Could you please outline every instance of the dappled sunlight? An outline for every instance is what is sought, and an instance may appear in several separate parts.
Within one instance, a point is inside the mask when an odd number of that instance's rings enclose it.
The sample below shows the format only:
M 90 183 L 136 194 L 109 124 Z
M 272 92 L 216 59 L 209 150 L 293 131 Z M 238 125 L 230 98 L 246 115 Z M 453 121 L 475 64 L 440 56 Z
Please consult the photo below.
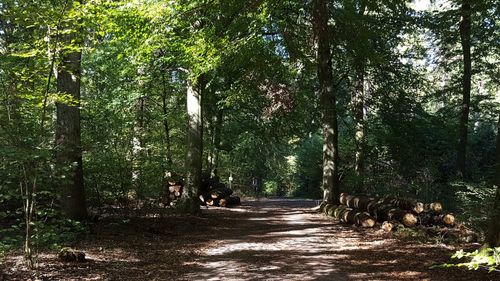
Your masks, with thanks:
M 406 243 L 392 238 L 375 229 L 363 229 L 339 223 L 310 209 L 316 205 L 316 200 L 256 199 L 246 201 L 236 208 L 218 208 L 202 209 L 202 216 L 187 216 L 172 214 L 161 218 L 144 216 L 127 219 L 107 218 L 94 230 L 95 234 L 74 247 L 86 253 L 87 262 L 69 266 L 57 260 L 55 252 L 40 255 L 41 264 L 38 274 L 52 280 L 62 280 L 69 275 L 85 280 L 123 280 L 123 275 L 129 280 L 365 280 L 463 280 L 473 280 L 477 273 L 464 271 L 434 270 L 430 272 L 429 267 L 436 263 L 445 262 L 454 247 L 437 244 L 424 244 Z M 19 267 L 22 263 L 21 255 L 9 257 L 8 266 Z
M 131 253 L 126 249 L 117 248 L 115 249 L 106 249 L 106 251 L 103 250 L 99 252 L 98 251 L 86 252 L 86 259 L 98 262 L 140 262 L 141 260 L 135 255 Z
M 186 279 L 227 280 L 350 280 L 360 279 L 371 280 L 376 276 L 370 272 L 375 267 L 400 266 L 395 259 L 388 259 L 374 260 L 372 255 L 361 253 L 377 249 L 381 251 L 391 247 L 392 239 L 374 241 L 357 229 L 336 224 L 320 215 L 308 212 L 315 202 L 311 201 L 307 207 L 287 200 L 264 200 L 247 203 L 253 207 L 249 217 L 243 217 L 244 223 L 232 229 L 233 239 L 220 240 L 215 244 L 210 245 L 201 255 L 196 264 L 199 268 L 195 272 L 187 274 Z M 410 272 L 405 269 L 399 272 L 391 268 L 390 272 L 378 269 L 377 278 L 386 278 L 397 274 L 401 274 L 425 279 L 427 275 L 416 271 Z M 240 236 L 233 235 L 240 232 Z
M 270 221 L 270 219 L 268 218 L 248 218 L 249 221 Z

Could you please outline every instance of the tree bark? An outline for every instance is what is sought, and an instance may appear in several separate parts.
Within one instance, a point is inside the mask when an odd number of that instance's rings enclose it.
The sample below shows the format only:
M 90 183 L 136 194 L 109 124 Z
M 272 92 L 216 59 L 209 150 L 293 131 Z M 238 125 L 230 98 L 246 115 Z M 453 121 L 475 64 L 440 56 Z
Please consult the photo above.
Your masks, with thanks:
M 354 224 L 358 226 L 371 228 L 375 226 L 376 220 L 366 212 L 364 212 L 350 208 L 344 205 L 334 205 L 327 203 L 324 208 L 324 211 L 327 215 L 339 220 L 342 222 L 347 223 Z
M 56 159 L 56 164 L 60 173 L 61 203 L 62 209 L 67 218 L 78 220 L 84 220 L 87 216 L 83 172 L 81 138 L 80 115 L 80 87 L 81 65 L 81 51 L 68 51 L 63 49 L 61 56 L 61 61 L 57 70 L 57 91 L 71 99 L 69 102 L 56 102 L 56 124 L 55 129 Z M 66 43 L 69 44 L 76 38 L 74 33 L 67 36 Z
M 216 175 L 216 171 L 218 167 L 219 161 L 220 145 L 221 139 L 221 135 L 223 123 L 223 112 L 222 108 L 217 110 L 216 122 L 214 130 L 213 145 L 213 153 L 211 161 L 212 161 L 211 166 L 211 173 Z
M 170 128 L 168 120 L 168 111 L 167 102 L 168 94 L 167 81 L 165 77 L 165 70 L 163 70 L 162 73 L 162 82 L 163 86 L 162 101 L 163 123 L 165 134 L 166 156 L 167 165 L 166 170 L 167 172 L 170 171 L 171 167 L 173 163 L 172 156 L 171 144 L 170 135 Z
M 471 25 L 471 5 L 469 0 L 463 0 L 461 10 L 462 19 L 460 23 L 460 34 L 462 50 L 463 60 L 462 94 L 462 98 L 461 115 L 459 125 L 459 137 L 457 155 L 457 164 L 459 176 L 464 177 L 466 176 L 466 156 L 468 133 L 468 125 L 470 106 L 471 78 L 472 74 L 471 69 L 471 37 L 470 33 Z
M 432 213 L 426 212 L 421 214 L 420 215 L 420 224 L 425 225 L 429 225 L 433 226 L 438 225 L 442 225 L 446 226 L 451 227 L 455 225 L 455 221 L 456 219 L 454 215 L 450 213 L 446 213 L 437 215 Z
M 408 211 L 401 209 L 390 204 L 377 204 L 369 214 L 372 215 L 379 221 L 383 221 L 394 220 L 400 222 L 408 227 L 412 227 L 416 225 L 418 221 L 417 216 L 416 216 Z
M 416 200 L 412 199 L 393 197 L 390 197 L 390 196 L 383 199 L 385 203 L 389 203 L 400 208 L 404 210 L 411 211 L 416 214 L 419 214 L 423 212 L 425 208 L 425 204 Z
M 500 246 L 500 115 L 497 127 L 497 132 L 496 155 L 496 161 L 494 181 L 494 186 L 496 186 L 496 195 L 492 212 L 490 222 L 486 239 L 486 241 L 491 247 L 495 247 Z
M 317 66 L 319 85 L 320 106 L 322 114 L 323 146 L 323 182 L 324 196 L 323 200 L 332 203 L 337 203 L 340 194 L 339 190 L 338 167 L 338 130 L 336 106 L 336 97 L 334 91 L 330 45 L 328 24 L 329 16 L 327 2 L 326 0 L 312 0 L 313 18 L 313 26 L 316 40 L 317 50 Z
M 424 210 L 424 204 L 415 200 L 411 199 L 400 198 L 392 197 L 382 197 L 378 198 L 359 195 L 357 196 L 349 195 L 346 193 L 341 193 L 339 200 L 340 203 L 349 207 L 358 209 L 362 211 L 367 211 L 373 213 L 376 208 L 380 206 L 386 205 L 390 205 L 398 208 L 418 214 L 422 213 Z
M 360 192 L 364 190 L 364 169 L 365 147 L 365 142 L 366 134 L 365 130 L 364 109 L 364 85 L 365 69 L 363 63 L 359 63 L 356 67 L 356 81 L 355 90 L 352 99 L 354 114 L 355 121 L 356 125 L 355 138 L 356 147 L 355 158 L 355 164 L 356 184 L 355 188 Z
M 129 193 L 129 196 L 134 199 L 141 198 L 143 192 L 143 188 L 142 163 L 144 156 L 144 128 L 145 102 L 145 97 L 141 96 L 136 101 L 135 108 L 136 106 L 136 116 L 133 127 L 132 148 L 132 173 L 131 177 L 132 185 L 132 189 Z
M 182 212 L 191 213 L 197 213 L 199 210 L 199 202 L 198 195 L 202 180 L 203 139 L 202 94 L 206 84 L 202 76 L 192 80 L 188 80 L 187 91 L 187 106 L 188 118 L 187 147 L 188 151 L 186 161 L 186 171 L 187 171 L 185 188 L 180 201 L 177 208 Z

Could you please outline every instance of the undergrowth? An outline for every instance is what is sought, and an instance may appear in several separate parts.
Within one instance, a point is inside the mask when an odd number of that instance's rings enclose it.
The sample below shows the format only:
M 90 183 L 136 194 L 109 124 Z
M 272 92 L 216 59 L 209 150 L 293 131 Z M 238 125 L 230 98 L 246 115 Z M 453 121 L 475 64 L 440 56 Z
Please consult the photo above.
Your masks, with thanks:
M 453 263 L 448 263 L 431 267 L 434 268 L 450 268 L 457 267 L 466 268 L 470 270 L 487 269 L 489 272 L 496 271 L 500 272 L 500 247 L 491 248 L 489 247 L 485 247 L 471 252 L 467 252 L 462 249 L 456 252 L 451 258 L 457 260 L 466 260 L 465 262 Z

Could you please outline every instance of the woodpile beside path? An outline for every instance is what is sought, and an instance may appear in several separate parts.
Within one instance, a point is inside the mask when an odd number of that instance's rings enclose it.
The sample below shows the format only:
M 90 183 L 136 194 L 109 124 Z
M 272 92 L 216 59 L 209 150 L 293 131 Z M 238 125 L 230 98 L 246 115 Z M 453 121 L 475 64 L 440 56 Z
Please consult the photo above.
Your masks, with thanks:
M 338 205 L 323 202 L 320 206 L 320 211 L 344 223 L 368 228 L 375 227 L 378 221 L 380 226 L 384 231 L 389 232 L 393 231 L 399 225 L 409 228 L 418 228 L 431 235 L 440 235 L 467 242 L 471 242 L 477 239 L 477 235 L 456 222 L 455 216 L 451 213 L 444 211 L 441 203 L 437 202 L 426 204 L 413 199 L 388 196 L 378 197 L 371 197 L 363 195 L 350 195 L 346 193 L 341 193 L 339 200 L 340 204 Z
M 233 190 L 229 188 L 223 183 L 222 183 L 217 175 L 210 177 L 203 177 L 202 182 L 200 193 L 200 204 L 204 206 L 213 206 L 228 207 L 241 204 L 240 197 L 233 195 Z
M 168 205 L 172 206 L 174 201 L 181 197 L 183 189 L 183 182 L 181 181 L 169 181 L 166 190 L 167 195 L 166 196 L 167 201 Z
M 233 195 L 233 190 L 229 188 L 224 184 L 220 182 L 218 176 L 209 178 L 205 178 L 202 180 L 202 184 L 199 197 L 200 199 L 200 205 L 205 206 L 211 206 L 230 207 L 236 205 L 240 205 L 241 203 L 240 197 Z M 167 206 L 173 206 L 176 200 L 182 196 L 183 188 L 184 185 L 182 181 L 167 181 L 166 193 L 165 197 Z

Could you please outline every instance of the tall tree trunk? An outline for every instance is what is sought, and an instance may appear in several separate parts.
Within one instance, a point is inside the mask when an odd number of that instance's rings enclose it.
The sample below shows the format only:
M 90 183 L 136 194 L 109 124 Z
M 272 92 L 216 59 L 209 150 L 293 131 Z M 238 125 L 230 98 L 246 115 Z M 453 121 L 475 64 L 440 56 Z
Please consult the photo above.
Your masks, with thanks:
M 496 195 L 492 212 L 491 214 L 490 223 L 486 239 L 486 242 L 492 247 L 496 247 L 500 246 L 500 115 L 497 127 L 496 157 L 496 161 L 494 181 L 494 186 L 496 186 Z
M 336 97 L 334 91 L 330 45 L 328 24 L 329 16 L 328 8 L 326 0 L 312 0 L 313 18 L 313 26 L 316 39 L 317 49 L 317 67 L 319 83 L 320 106 L 322 114 L 323 146 L 323 179 L 324 201 L 335 203 L 337 202 L 340 194 L 339 188 L 338 169 L 338 130 L 336 106 Z
M 61 202 L 62 210 L 68 218 L 78 220 L 84 220 L 87 216 L 83 172 L 81 138 L 80 115 L 80 87 L 81 65 L 81 51 L 63 50 L 60 63 L 57 70 L 57 91 L 72 99 L 68 102 L 56 102 L 56 127 L 55 125 L 56 162 L 61 178 L 60 186 L 61 190 Z M 75 38 L 75 34 L 68 35 L 65 43 L 70 44 Z
M 470 33 L 471 25 L 471 6 L 469 0 L 463 0 L 461 10 L 462 19 L 460 23 L 460 35 L 462 48 L 463 62 L 462 93 L 462 101 L 461 114 L 459 126 L 459 138 L 457 154 L 457 164 L 459 175 L 465 178 L 466 174 L 466 156 L 468 129 L 468 125 L 470 106 L 471 78 L 471 37 Z
M 219 162 L 219 155 L 220 149 L 221 135 L 223 123 L 223 110 L 218 108 L 215 123 L 213 142 L 213 151 L 211 159 L 212 163 L 211 164 L 211 173 L 213 174 L 217 170 Z
M 205 127 L 204 128 L 204 138 L 206 138 L 206 142 L 205 140 L 204 143 L 209 143 L 210 144 L 209 149 L 205 149 L 204 154 L 206 151 L 207 155 L 204 158 L 206 162 L 205 161 L 205 166 L 208 172 L 212 171 L 213 167 L 214 146 L 213 148 L 215 133 L 215 122 L 216 124 L 215 116 L 206 116 L 212 114 L 212 112 L 211 111 L 208 115 L 205 111 L 203 114 Z M 201 106 L 204 108 L 210 107 L 204 104 Z M 206 102 L 206 100 L 203 101 Z
M 363 64 L 359 63 L 356 67 L 356 81 L 355 90 L 353 94 L 352 101 L 353 107 L 356 126 L 355 137 L 356 148 L 355 157 L 355 171 L 357 179 L 356 180 L 356 189 L 361 192 L 364 188 L 364 175 L 365 141 L 366 136 L 364 114 L 364 95 L 365 69 Z
M 143 178 L 141 168 L 142 170 L 142 163 L 144 156 L 144 125 L 145 105 L 146 101 L 145 97 L 141 96 L 136 101 L 136 117 L 134 123 L 133 129 L 132 148 L 132 189 L 128 196 L 134 198 L 134 199 L 141 198 L 143 194 Z
M 163 87 L 162 100 L 163 122 L 165 134 L 166 156 L 167 164 L 166 171 L 170 171 L 173 162 L 172 157 L 171 143 L 170 136 L 170 128 L 168 120 L 168 111 L 167 102 L 168 94 L 167 81 L 165 77 L 165 73 L 166 72 L 162 71 L 162 81 Z
M 178 205 L 178 211 L 190 213 L 195 213 L 199 211 L 199 205 L 198 192 L 201 185 L 202 177 L 203 140 L 202 97 L 202 91 L 204 90 L 206 83 L 202 76 L 193 81 L 188 79 L 187 92 L 187 107 L 188 117 L 187 148 L 186 169 L 187 173 L 185 186 L 182 195 L 181 199 Z

